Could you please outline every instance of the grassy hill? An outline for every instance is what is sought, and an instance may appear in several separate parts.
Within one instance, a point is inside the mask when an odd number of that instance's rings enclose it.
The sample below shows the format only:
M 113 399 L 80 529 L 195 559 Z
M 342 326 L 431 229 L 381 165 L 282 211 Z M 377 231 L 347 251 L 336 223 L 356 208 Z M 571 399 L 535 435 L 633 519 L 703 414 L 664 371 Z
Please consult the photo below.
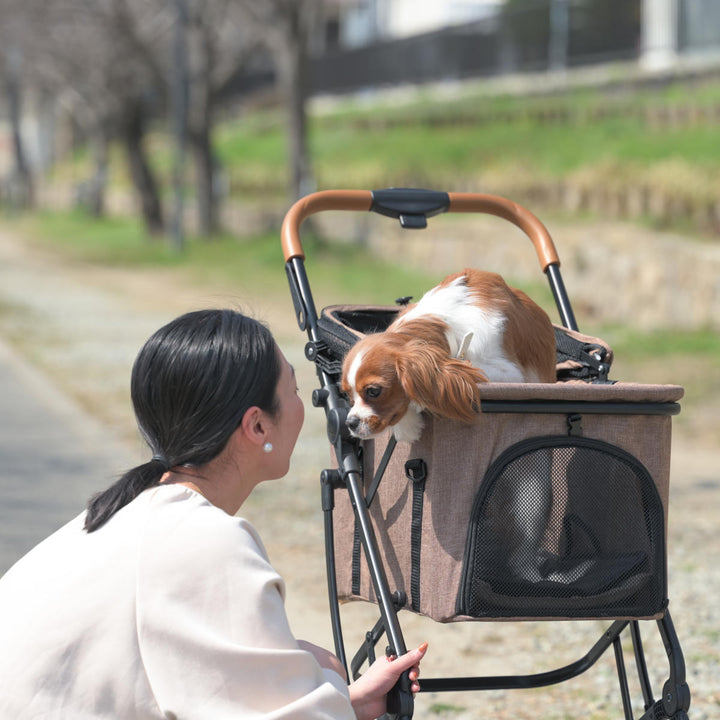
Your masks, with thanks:
M 348 100 L 314 111 L 309 128 L 317 188 L 410 186 L 498 193 L 560 211 L 622 217 L 711 235 L 720 234 L 720 78 L 693 83 L 680 81 L 655 89 L 640 89 L 627 85 L 529 97 L 490 95 L 477 89 L 450 98 L 440 93 L 417 94 L 403 102 Z M 282 119 L 276 112 L 258 110 L 224 122 L 217 135 L 217 147 L 225 170 L 230 198 L 282 197 L 285 189 L 285 150 Z

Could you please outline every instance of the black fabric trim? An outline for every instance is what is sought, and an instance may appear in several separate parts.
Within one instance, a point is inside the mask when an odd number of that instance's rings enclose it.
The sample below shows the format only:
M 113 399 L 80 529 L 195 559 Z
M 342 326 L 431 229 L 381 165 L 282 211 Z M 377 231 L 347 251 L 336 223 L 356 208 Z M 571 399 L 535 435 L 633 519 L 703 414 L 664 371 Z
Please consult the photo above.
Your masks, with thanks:
M 352 562 L 352 583 L 351 590 L 353 595 L 360 595 L 360 581 L 361 537 L 360 530 L 356 519 L 354 528 Z
M 427 475 L 427 468 L 425 462 L 421 459 L 407 460 L 405 467 L 407 476 L 413 483 L 411 532 L 411 576 L 410 583 L 411 607 L 415 612 L 420 612 L 420 589 L 422 533 L 423 510 L 424 504 L 424 494 Z

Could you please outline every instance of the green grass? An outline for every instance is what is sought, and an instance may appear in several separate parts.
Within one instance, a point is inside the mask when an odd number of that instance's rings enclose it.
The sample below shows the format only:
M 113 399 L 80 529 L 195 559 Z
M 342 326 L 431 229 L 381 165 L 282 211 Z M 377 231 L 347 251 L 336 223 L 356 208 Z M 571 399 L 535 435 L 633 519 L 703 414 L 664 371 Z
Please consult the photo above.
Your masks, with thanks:
M 183 272 L 194 282 L 204 285 L 241 286 L 249 290 L 288 292 L 279 234 L 269 233 L 244 238 L 226 233 L 210 239 L 188 237 L 185 252 L 177 255 L 163 238 L 149 240 L 139 220 L 122 217 L 93 219 L 79 211 L 35 213 L 4 221 L 6 225 L 29 240 L 78 262 L 101 266 L 164 270 Z M 417 298 L 440 278 L 436 274 L 425 273 L 388 263 L 375 257 L 363 247 L 350 243 L 328 241 L 311 235 L 303 237 L 307 271 L 317 304 L 349 302 L 392 304 L 398 295 L 412 295 Z M 639 333 L 636 329 L 623 326 L 609 326 L 598 331 L 624 362 L 636 364 L 648 359 L 659 361 L 667 357 L 683 355 L 710 360 L 720 358 L 720 334 L 711 329 L 686 331 L 666 330 Z M 550 308 L 552 303 L 547 285 L 539 283 L 522 285 L 523 289 L 544 306 Z
M 720 81 L 709 80 L 703 83 L 678 82 L 659 89 L 580 89 L 550 97 L 491 95 L 480 87 L 452 99 L 426 89 L 407 103 L 344 101 L 331 110 L 313 110 L 309 119 L 309 139 L 312 167 L 318 189 L 344 188 L 423 187 L 448 190 L 489 192 L 508 196 L 539 211 L 564 211 L 562 206 L 543 208 L 535 190 L 566 183 L 584 190 L 606 190 L 624 199 L 633 189 L 642 188 L 657 196 L 676 199 L 687 209 L 683 212 L 647 209 L 634 220 L 716 239 L 717 230 L 705 211 L 720 197 L 720 125 L 715 120 L 681 126 L 649 122 L 645 114 L 652 109 L 720 105 Z M 226 176 L 230 202 L 287 202 L 288 170 L 284 115 L 280 109 L 265 109 L 224 117 L 214 135 L 215 149 Z M 146 145 L 164 193 L 169 194 L 173 152 L 162 126 L 148 137 Z M 53 173 L 57 180 L 72 183 L 90 175 L 90 154 L 81 151 Z M 112 186 L 129 192 L 129 181 L 123 156 L 117 147 L 111 154 Z M 186 192 L 189 200 L 193 195 L 191 155 L 187 155 Z M 557 110 L 560 117 L 546 118 L 547 110 Z M 614 111 L 605 116 L 596 111 L 609 107 Z M 604 212 L 583 207 L 580 212 Z
M 662 89 L 610 94 L 601 90 L 578 90 L 554 97 L 514 97 L 477 93 L 451 100 L 425 91 L 407 105 L 344 103 L 331 112 L 315 112 L 309 119 L 309 142 L 318 188 L 374 188 L 390 186 L 411 186 L 492 192 L 499 179 L 505 184 L 521 186 L 524 181 L 549 182 L 581 174 L 591 186 L 616 181 L 653 183 L 671 187 L 679 175 L 694 178 L 692 191 L 706 198 L 717 196 L 720 165 L 720 126 L 712 121 L 694 126 L 653 125 L 646 122 L 645 108 L 720 103 L 720 82 L 710 81 L 699 86 L 679 82 Z M 223 121 L 215 134 L 216 150 L 229 179 L 231 196 L 240 200 L 284 197 L 287 187 L 285 126 L 281 112 L 264 110 Z M 156 165 L 166 176 L 171 165 L 167 146 L 155 138 L 151 144 Z M 568 120 L 544 120 L 541 112 L 550 108 L 567 112 Z M 592 111 L 608 105 L 619 111 L 603 118 Z M 680 181 L 680 189 L 688 191 L 687 182 Z
M 675 83 L 661 89 L 607 93 L 586 88 L 553 98 L 494 96 L 478 91 L 452 100 L 425 92 L 406 105 L 343 103 L 330 112 L 315 112 L 310 121 L 310 143 L 319 189 L 343 187 L 371 188 L 402 185 L 493 192 L 496 185 L 523 183 L 528 177 L 539 182 L 573 176 L 594 187 L 646 179 L 669 188 L 717 199 L 720 195 L 720 125 L 708 123 L 692 127 L 650 126 L 644 120 L 643 108 L 720 103 L 720 81 L 701 84 Z M 227 234 L 208 240 L 189 237 L 183 255 L 174 254 L 163 240 L 149 242 L 139 222 L 125 217 L 95 221 L 79 213 L 46 213 L 13 222 L 29 236 L 83 262 L 183 272 L 194 281 L 286 293 L 287 288 L 278 236 L 272 233 L 244 238 Z M 308 274 L 318 307 L 333 302 L 391 303 L 398 294 L 417 296 L 437 281 L 437 276 L 393 266 L 369 256 L 364 249 L 348 243 L 326 243 L 304 236 Z M 223 121 L 216 134 L 217 151 L 229 176 L 232 201 L 286 201 L 286 147 L 283 114 L 277 110 L 262 110 Z M 720 355 L 720 338 L 712 331 L 638 333 L 621 327 L 597 331 L 615 348 L 617 361 L 642 373 L 647 362 L 662 363 L 664 358 L 686 357 L 712 368 Z M 167 186 L 171 152 L 161 133 L 154 133 L 147 144 Z M 58 173 L 72 180 L 82 176 L 82 165 L 89 162 L 88 153 L 79 152 Z M 569 120 L 542 121 L 542 114 L 550 106 L 567 112 Z M 127 180 L 117 151 L 112 154 L 113 174 L 121 184 Z M 631 111 L 598 118 L 593 110 L 606 104 Z M 526 286 L 525 290 L 548 308 L 548 296 Z M 462 120 L 456 125 L 446 123 L 453 118 Z
M 174 275 L 180 282 L 222 293 L 229 291 L 240 296 L 254 297 L 266 304 L 282 301 L 290 312 L 290 298 L 278 233 L 269 233 L 243 238 L 227 234 L 209 240 L 190 237 L 183 254 L 173 253 L 163 240 L 148 241 L 138 221 L 125 218 L 93 220 L 79 212 L 26 215 L 3 221 L 3 225 L 17 235 L 73 262 L 93 266 L 126 268 Z M 685 387 L 683 410 L 676 426 L 694 437 L 706 437 L 712 430 L 705 419 L 720 395 L 720 334 L 711 330 L 641 332 L 631 327 L 614 326 L 598 329 L 596 333 L 610 344 L 616 354 L 610 378 L 617 380 L 663 384 L 673 380 Z M 438 274 L 426 274 L 380 260 L 361 247 L 345 242 L 330 242 L 304 235 L 303 244 L 307 256 L 306 267 L 317 309 L 339 303 L 392 304 L 398 295 L 419 296 L 439 280 Z M 551 306 L 546 285 L 526 286 L 522 288 L 547 308 Z
M 342 167 L 352 169 L 375 164 L 404 173 L 419 173 L 431 178 L 436 171 L 442 176 L 458 172 L 470 178 L 491 167 L 525 166 L 529 169 L 556 177 L 575 171 L 581 167 L 614 160 L 641 165 L 679 157 L 687 162 L 715 166 L 720 160 L 720 132 L 715 128 L 703 128 L 691 133 L 684 131 L 649 132 L 641 121 L 625 118 L 614 118 L 592 125 L 538 124 L 528 121 L 471 126 L 435 128 L 425 126 L 397 127 L 359 132 L 340 126 L 329 126 L 315 133 L 313 145 L 315 162 L 320 173 Z
M 649 358 L 661 359 L 673 355 L 684 354 L 697 358 L 716 358 L 720 364 L 720 333 L 711 329 L 683 330 L 658 330 L 639 333 L 634 329 L 626 327 L 608 327 L 603 332 L 603 336 L 612 346 L 615 354 L 628 361 L 636 362 Z
M 15 219 L 12 223 L 15 228 L 29 237 L 76 260 L 107 265 L 144 266 L 166 264 L 174 260 L 166 243 L 149 241 L 140 220 L 130 217 L 110 216 L 96 220 L 79 210 L 64 212 L 41 211 Z
M 430 713 L 437 714 L 456 713 L 463 712 L 467 709 L 462 706 L 458 706 L 447 703 L 438 702 L 440 703 L 435 703 L 430 706 L 429 711 Z
M 233 286 L 264 293 L 288 292 L 279 232 L 246 237 L 239 237 L 227 233 L 211 238 L 188 237 L 184 253 L 173 252 L 164 238 L 148 239 L 139 221 L 122 217 L 93 219 L 80 212 L 41 212 L 4 221 L 6 225 L 28 240 L 77 262 L 100 266 L 163 270 L 180 272 L 192 282 L 206 286 Z M 389 264 L 374 257 L 361 247 L 351 244 L 330 242 L 309 235 L 303 238 L 307 270 L 317 305 L 344 302 L 381 303 L 392 304 L 399 293 L 413 294 L 417 297 L 438 279 L 433 276 Z

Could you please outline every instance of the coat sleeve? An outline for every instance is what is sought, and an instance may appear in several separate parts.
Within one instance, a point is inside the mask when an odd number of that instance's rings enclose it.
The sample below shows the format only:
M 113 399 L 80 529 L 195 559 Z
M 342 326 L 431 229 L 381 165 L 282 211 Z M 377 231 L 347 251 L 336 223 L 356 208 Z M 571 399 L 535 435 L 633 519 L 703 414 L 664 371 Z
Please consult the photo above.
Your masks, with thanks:
M 153 527 L 145 534 L 137 581 L 137 632 L 140 656 L 158 707 L 167 718 L 234 720 L 241 718 L 355 720 L 346 685 L 337 673 L 321 668 L 311 653 L 301 650 L 289 627 L 284 606 L 284 583 L 269 563 L 259 538 L 248 523 L 209 506 L 199 508 L 181 521 Z

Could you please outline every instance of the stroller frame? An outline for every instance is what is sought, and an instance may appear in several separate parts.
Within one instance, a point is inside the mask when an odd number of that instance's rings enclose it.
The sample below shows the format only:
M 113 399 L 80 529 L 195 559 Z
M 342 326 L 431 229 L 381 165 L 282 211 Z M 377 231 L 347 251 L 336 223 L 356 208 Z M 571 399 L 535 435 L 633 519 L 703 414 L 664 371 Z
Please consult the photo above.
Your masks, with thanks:
M 404 593 L 391 591 L 368 510 L 395 446 L 391 438 L 368 490 L 364 492 L 359 441 L 351 437 L 345 423 L 350 404 L 339 388 L 340 375 L 323 360 L 325 345 L 318 323 L 318 316 L 304 264 L 304 254 L 299 233 L 302 222 L 313 214 L 325 211 L 370 211 L 399 220 L 403 229 L 425 229 L 428 218 L 445 212 L 484 213 L 503 218 L 520 228 L 531 239 L 550 286 L 564 328 L 579 329 L 560 273 L 560 263 L 552 238 L 540 220 L 523 207 L 498 196 L 474 193 L 449 193 L 426 190 L 393 188 L 379 191 L 339 190 L 317 192 L 298 200 L 286 214 L 280 233 L 287 275 L 299 329 L 307 333 L 306 358 L 315 364 L 320 386 L 312 395 L 313 406 L 325 409 L 328 439 L 334 451 L 337 467 L 321 471 L 321 501 L 324 518 L 326 565 L 330 613 L 336 653 L 347 670 L 348 666 L 339 607 L 335 562 L 333 514 L 336 490 L 348 492 L 380 615 L 351 661 L 349 677 L 356 679 L 364 662 L 374 662 L 376 644 L 386 635 L 388 654 L 401 655 L 407 651 L 397 612 L 408 601 Z M 682 651 L 667 607 L 656 621 L 668 660 L 668 678 L 657 701 L 653 695 L 637 618 L 615 620 L 586 654 L 573 663 L 547 672 L 525 675 L 437 678 L 423 678 L 421 692 L 498 690 L 541 687 L 561 683 L 585 672 L 612 646 L 614 654 L 625 720 L 634 720 L 621 637 L 629 629 L 644 706 L 640 720 L 687 720 L 690 697 Z M 410 720 L 413 715 L 414 703 L 407 671 L 388 697 L 388 716 Z M 483 401 L 483 412 L 565 412 L 557 403 Z M 645 413 L 677 414 L 679 406 L 659 408 L 647 407 Z M 601 408 L 583 402 L 583 413 L 603 412 Z

